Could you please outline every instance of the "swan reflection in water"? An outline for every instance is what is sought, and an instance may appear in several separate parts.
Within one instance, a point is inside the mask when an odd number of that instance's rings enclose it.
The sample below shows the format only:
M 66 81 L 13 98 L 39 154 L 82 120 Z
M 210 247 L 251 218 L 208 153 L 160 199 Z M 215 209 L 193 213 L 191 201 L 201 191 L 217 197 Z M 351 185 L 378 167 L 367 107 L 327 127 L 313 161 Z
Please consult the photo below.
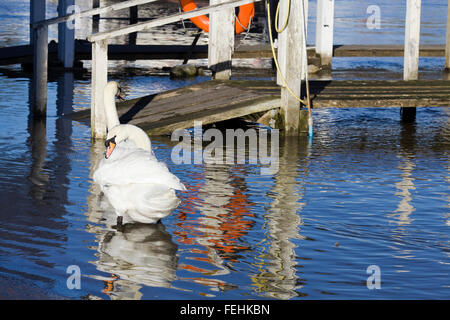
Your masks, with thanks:
M 145 224 L 136 223 L 132 224 L 125 224 L 121 231 L 109 231 L 104 234 L 99 243 L 98 250 L 99 254 L 98 259 L 95 263 L 98 270 L 112 274 L 116 280 L 110 280 L 106 281 L 106 286 L 103 292 L 108 295 L 113 299 L 140 299 L 143 295 L 138 291 L 143 285 L 155 287 L 171 287 L 171 283 L 176 279 L 176 272 L 178 261 L 176 254 L 178 246 L 172 241 L 171 235 L 165 230 L 165 226 L 161 223 L 153 224 Z

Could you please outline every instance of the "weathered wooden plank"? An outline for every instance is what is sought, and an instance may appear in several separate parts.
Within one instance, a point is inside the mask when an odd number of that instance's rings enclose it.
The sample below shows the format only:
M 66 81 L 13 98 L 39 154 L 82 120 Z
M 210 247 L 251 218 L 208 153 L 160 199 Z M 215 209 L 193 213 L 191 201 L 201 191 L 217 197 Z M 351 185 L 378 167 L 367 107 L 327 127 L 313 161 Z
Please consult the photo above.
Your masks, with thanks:
M 185 112 L 191 109 L 193 105 L 206 106 L 206 102 L 223 101 L 227 102 L 230 98 L 245 100 L 259 97 L 263 95 L 270 95 L 275 96 L 279 95 L 279 89 L 272 81 L 260 81 L 272 85 L 270 92 L 267 90 L 256 90 L 253 88 L 246 88 L 244 84 L 247 81 L 216 81 L 207 81 L 190 86 L 172 90 L 126 101 L 117 104 L 119 117 L 131 118 L 139 118 L 166 111 L 171 112 L 175 110 L 180 110 Z M 75 113 L 72 118 L 82 121 L 89 119 L 89 109 Z M 277 90 L 272 90 L 277 87 Z
M 280 107 L 279 102 L 280 102 L 279 98 L 262 97 L 254 100 L 240 102 L 232 107 L 228 106 L 217 109 L 190 114 L 191 115 L 185 117 L 181 123 L 178 118 L 167 119 L 152 125 L 143 123 L 142 128 L 152 135 L 158 135 L 171 134 L 174 130 L 193 127 L 194 121 L 200 121 L 204 124 L 208 124 L 231 119 L 245 116 L 246 115 L 254 113 L 268 111 L 268 110 Z
M 445 55 L 445 68 L 448 72 L 450 69 L 450 0 L 448 0 L 447 11 L 447 16 L 446 35 Z
M 337 100 L 333 99 L 328 100 L 314 99 L 312 101 L 313 108 L 359 108 L 376 108 L 399 107 L 448 107 L 450 106 L 448 98 L 447 99 L 427 98 L 421 98 L 420 100 L 412 98 L 408 99 L 382 99 L 384 100 L 376 99 L 363 99 L 358 98 L 354 99 Z
M 113 4 L 109 6 L 91 9 L 84 11 L 60 17 L 57 17 L 45 20 L 41 19 L 32 23 L 33 26 L 44 25 L 48 26 L 54 24 L 68 21 L 78 19 L 84 17 L 88 17 L 92 16 L 106 13 L 123 9 L 138 5 L 159 1 L 157 0 L 130 0 L 128 1 L 124 1 Z
M 303 38 L 304 19 L 303 15 L 304 7 L 304 0 L 291 2 L 287 0 L 280 0 L 280 6 L 286 7 L 290 4 L 289 17 L 285 30 L 279 35 L 280 47 L 282 44 L 285 49 L 278 51 L 278 60 L 283 62 L 284 66 L 280 65 L 280 70 L 283 74 L 278 76 L 286 81 L 282 81 L 281 94 L 281 101 L 282 115 L 284 123 L 284 130 L 287 136 L 295 136 L 299 134 L 300 114 L 300 103 L 293 93 L 298 97 L 301 95 L 302 73 L 304 66 L 306 60 L 304 56 L 306 42 Z
M 333 48 L 333 56 L 336 57 L 404 57 L 404 45 L 335 45 Z M 444 56 L 445 50 L 445 45 L 420 45 L 419 50 L 419 55 L 423 57 L 440 57 Z
M 38 27 L 35 33 L 34 46 L 33 68 L 32 89 L 32 111 L 35 116 L 46 116 L 47 90 L 48 68 L 48 27 L 46 26 Z
M 106 114 L 105 114 L 103 98 L 104 93 L 104 89 L 107 83 L 108 57 L 107 53 L 108 49 L 108 40 L 102 40 L 92 44 L 93 50 L 92 73 L 91 96 L 91 137 L 97 139 L 102 139 L 106 137 Z
M 177 109 L 179 110 L 174 111 L 150 115 L 144 118 L 134 118 L 129 122 L 140 126 L 150 123 L 155 124 L 159 124 L 163 121 L 170 119 L 174 120 L 176 122 L 181 122 L 188 118 L 193 114 L 213 113 L 218 115 L 220 118 L 223 110 L 228 111 L 234 109 L 236 105 L 242 104 L 243 103 L 247 104 L 251 104 L 255 101 L 266 97 L 254 97 L 254 96 L 248 99 L 232 99 L 227 103 L 223 100 L 216 104 L 210 103 L 206 106 L 196 106 L 187 110 Z
M 317 9 L 316 32 L 316 53 L 320 56 L 321 60 L 321 64 L 324 66 L 330 66 L 332 61 L 333 49 L 334 20 L 334 0 L 317 0 Z
M 234 31 L 235 27 L 234 25 L 235 15 L 234 8 L 230 7 L 210 14 L 209 36 L 208 47 L 208 67 L 213 71 L 213 79 L 230 79 L 231 76 L 232 54 L 234 50 Z M 210 0 L 211 5 L 227 3 L 227 0 Z
M 58 56 L 59 60 L 63 63 L 64 68 L 72 68 L 74 63 L 75 43 L 75 25 L 70 22 L 66 22 L 66 23 L 58 25 Z M 58 0 L 58 16 L 65 16 L 68 10 L 75 4 L 75 0 Z
M 331 81 L 327 80 L 311 80 L 311 86 L 326 88 L 337 87 L 335 88 L 348 87 L 360 88 L 363 87 L 385 87 L 390 88 L 394 87 L 415 88 L 433 87 L 437 86 L 448 87 L 450 86 L 450 81 L 446 80 L 415 80 L 411 81 L 395 80 L 335 80 Z
M 162 60 L 173 59 L 184 59 L 190 48 L 190 45 L 109 45 L 108 52 L 109 50 L 108 60 L 147 60 L 158 59 Z M 384 46 L 336 45 L 334 48 L 334 57 L 402 57 L 404 52 L 402 46 L 398 46 L 388 45 Z M 0 48 L 0 65 L 6 65 L 20 63 L 32 63 L 33 50 L 30 45 L 15 46 Z M 234 51 L 232 58 L 246 59 L 257 58 L 262 59 L 266 58 L 268 59 L 272 58 L 272 52 L 269 46 L 265 45 L 258 45 L 256 46 L 241 46 Z M 445 57 L 445 45 L 424 45 L 420 47 L 420 57 Z M 92 55 L 90 43 L 84 43 L 81 41 L 76 41 L 75 46 L 75 60 L 90 60 Z M 205 59 L 208 55 L 208 45 L 197 45 L 192 51 L 191 59 Z M 48 44 L 48 53 L 53 57 L 57 50 L 57 46 L 54 42 Z M 314 49 L 308 48 L 308 57 L 314 56 Z
M 213 92 L 206 90 L 202 90 L 199 94 L 187 96 L 188 95 L 175 99 L 169 99 L 170 101 L 163 101 L 152 103 L 151 108 L 147 108 L 132 118 L 137 119 L 144 119 L 149 116 L 156 117 L 162 117 L 166 114 L 177 113 L 181 116 L 185 114 L 202 110 L 212 109 L 221 105 L 230 105 L 234 103 L 259 97 L 255 94 L 250 92 L 241 91 L 237 90 L 233 92 L 230 89 L 222 92 Z
M 279 20 L 278 18 L 279 25 L 274 27 L 278 32 L 278 44 L 276 49 L 276 53 L 278 61 L 279 70 L 277 73 L 277 83 L 279 86 L 283 86 L 283 81 L 281 75 L 285 76 L 286 74 L 287 63 L 285 59 L 286 59 L 287 42 L 287 33 L 282 28 L 286 18 L 286 15 L 289 14 L 289 8 L 287 5 L 287 1 L 282 1 L 284 2 L 278 0 L 279 4 Z M 275 8 L 272 8 L 271 11 L 275 11 Z M 273 21 L 274 25 L 277 21 Z
M 320 95 L 316 100 L 337 100 L 335 101 L 343 100 L 341 101 L 348 100 L 356 99 L 367 100 L 385 100 L 383 101 L 392 100 L 406 100 L 411 99 L 411 95 L 409 94 L 402 95 L 394 94 L 375 95 L 369 94 L 344 94 L 342 95 Z M 433 94 L 427 93 L 429 94 L 424 94 L 415 98 L 419 99 L 445 99 L 450 96 L 447 94 Z
M 275 81 L 243 80 L 219 81 L 215 80 L 144 97 L 118 104 L 118 113 L 122 123 L 129 123 L 137 125 L 154 135 L 171 133 L 174 129 L 192 127 L 194 119 L 207 124 L 266 111 L 280 107 L 280 90 Z M 375 80 L 377 81 L 311 81 L 312 102 L 313 108 L 404 107 L 448 107 L 450 100 L 450 81 L 432 81 L 428 80 L 404 81 L 391 80 L 387 81 Z M 88 109 L 71 115 L 72 119 L 89 123 L 90 113 Z

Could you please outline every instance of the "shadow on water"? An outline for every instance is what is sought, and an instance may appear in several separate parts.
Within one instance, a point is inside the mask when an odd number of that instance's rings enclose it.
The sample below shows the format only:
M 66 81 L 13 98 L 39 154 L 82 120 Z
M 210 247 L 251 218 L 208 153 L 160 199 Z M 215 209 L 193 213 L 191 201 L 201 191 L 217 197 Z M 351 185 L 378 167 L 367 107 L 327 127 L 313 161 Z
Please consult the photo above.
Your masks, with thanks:
M 123 124 L 127 123 L 133 119 L 138 113 L 154 99 L 156 95 L 149 95 L 138 99 L 134 106 L 130 108 L 127 112 L 120 116 L 119 121 Z

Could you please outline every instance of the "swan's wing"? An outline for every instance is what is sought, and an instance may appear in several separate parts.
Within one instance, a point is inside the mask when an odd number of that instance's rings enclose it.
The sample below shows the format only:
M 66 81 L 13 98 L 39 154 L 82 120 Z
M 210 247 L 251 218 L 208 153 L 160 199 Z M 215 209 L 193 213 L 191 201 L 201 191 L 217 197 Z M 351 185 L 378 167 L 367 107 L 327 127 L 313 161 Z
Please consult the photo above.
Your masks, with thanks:
M 125 153 L 123 149 L 114 151 L 113 155 L 116 151 L 120 151 L 114 159 L 103 159 L 94 175 L 94 180 L 101 184 L 118 184 L 122 185 L 127 184 L 156 184 L 167 188 L 181 190 L 187 190 L 176 176 L 172 174 L 164 163 L 158 161 L 151 153 L 141 149 L 128 149 Z
M 129 184 L 127 185 L 112 185 L 104 188 L 104 192 L 112 206 L 116 210 L 116 214 L 128 216 L 131 220 L 145 223 L 153 223 L 167 216 L 179 205 L 180 201 L 177 197 L 173 189 L 168 189 L 159 185 L 151 184 Z

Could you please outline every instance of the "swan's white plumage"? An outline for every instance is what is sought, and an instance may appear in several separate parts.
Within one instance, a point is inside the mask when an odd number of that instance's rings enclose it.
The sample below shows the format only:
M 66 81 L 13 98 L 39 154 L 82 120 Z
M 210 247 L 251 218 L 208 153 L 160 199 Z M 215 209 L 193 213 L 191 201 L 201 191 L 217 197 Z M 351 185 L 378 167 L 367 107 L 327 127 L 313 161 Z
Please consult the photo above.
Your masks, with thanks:
M 98 168 L 94 174 L 94 180 L 101 185 L 117 185 L 140 184 L 154 184 L 166 189 L 186 190 L 184 186 L 177 177 L 170 172 L 165 164 L 157 160 L 153 153 L 136 147 L 134 143 L 130 141 L 125 141 L 118 144 L 111 155 L 108 159 L 103 158 L 100 163 Z
M 126 221 L 133 221 L 145 223 L 153 223 L 166 216 L 179 205 L 179 201 L 174 190 L 187 190 L 176 176 L 172 174 L 164 163 L 158 161 L 151 148 L 151 142 L 147 134 L 141 129 L 135 126 L 127 124 L 119 124 L 114 98 L 118 90 L 118 83 L 110 82 L 106 86 L 104 99 L 108 125 L 108 133 L 107 140 L 115 136 L 116 146 L 108 159 L 102 158 L 97 169 L 94 173 L 93 178 L 99 185 L 118 215 L 124 217 Z

